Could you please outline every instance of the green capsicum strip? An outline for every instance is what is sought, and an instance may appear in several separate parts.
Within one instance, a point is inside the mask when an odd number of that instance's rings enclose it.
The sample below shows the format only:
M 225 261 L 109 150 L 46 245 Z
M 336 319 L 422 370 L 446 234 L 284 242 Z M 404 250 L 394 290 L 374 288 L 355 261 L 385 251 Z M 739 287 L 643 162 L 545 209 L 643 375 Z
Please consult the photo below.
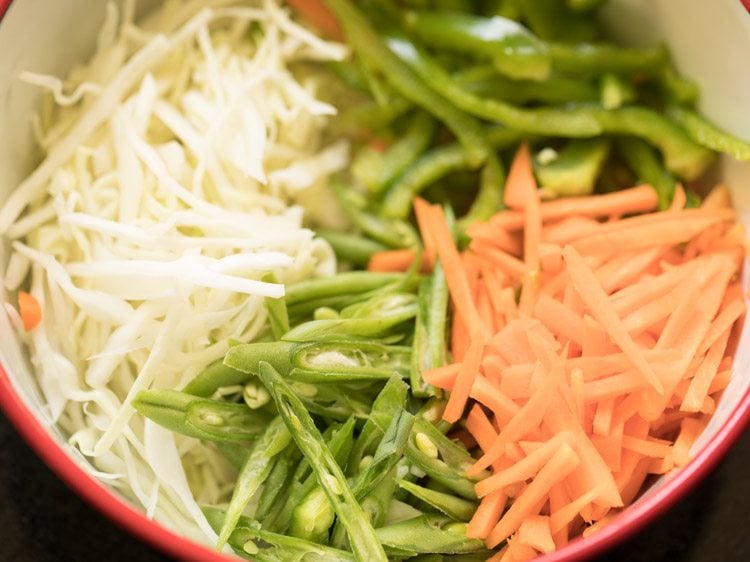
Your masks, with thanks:
M 725 153 L 738 160 L 745 161 L 750 159 L 750 142 L 743 140 L 724 131 L 695 112 L 684 108 L 674 107 L 669 112 L 685 129 L 690 137 L 696 142 L 712 150 Z
M 259 376 L 273 397 L 279 412 L 298 446 L 307 459 L 342 524 L 346 528 L 352 550 L 358 559 L 364 561 L 388 560 L 373 528 L 355 497 L 341 469 L 323 440 L 309 413 L 281 375 L 268 363 L 263 362 L 260 366 Z
M 417 158 L 428 148 L 434 136 L 436 128 L 436 123 L 432 116 L 419 110 L 411 118 L 402 136 L 396 140 L 384 151 L 376 150 L 367 146 L 357 156 L 352 164 L 351 169 L 353 177 L 368 189 L 373 195 L 379 195 Z
M 489 151 L 478 122 L 457 109 L 440 95 L 426 85 L 401 61 L 391 53 L 362 12 L 350 0 L 326 0 L 326 4 L 342 24 L 349 44 L 357 55 L 369 65 L 383 73 L 386 78 L 395 90 L 439 119 L 453 132 L 467 151 L 470 161 L 475 165 L 482 164 Z

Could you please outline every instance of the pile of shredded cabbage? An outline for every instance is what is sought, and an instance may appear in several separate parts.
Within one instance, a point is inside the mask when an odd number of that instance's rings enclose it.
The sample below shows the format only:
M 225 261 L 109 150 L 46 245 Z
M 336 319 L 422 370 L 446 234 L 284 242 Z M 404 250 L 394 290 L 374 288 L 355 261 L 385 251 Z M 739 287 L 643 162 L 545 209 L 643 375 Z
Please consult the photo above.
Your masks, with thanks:
M 309 62 L 342 59 L 346 54 L 344 46 L 323 41 L 290 19 L 290 13 L 275 0 L 231 1 L 168 1 L 139 25 L 133 23 L 134 2 L 125 2 L 121 12 L 110 2 L 92 61 L 75 69 L 66 81 L 26 72 L 21 78 L 50 91 L 36 126 L 46 157 L 0 210 L 0 230 L 13 242 L 4 285 L 12 292 L 30 277 L 30 293 L 42 304 L 43 323 L 25 336 L 49 415 L 93 465 L 91 469 L 165 525 L 209 545 L 217 540 L 197 505 L 221 503 L 231 492 L 235 474 L 216 450 L 193 439 L 179 437 L 134 414 L 129 400 L 148 386 L 177 389 L 226 352 L 229 340 L 252 341 L 267 320 L 262 297 L 283 295 L 283 286 L 259 280 L 270 271 L 283 283 L 335 272 L 336 263 L 330 247 L 302 225 L 301 195 L 311 202 L 331 174 L 348 165 L 348 147 L 343 141 L 325 145 L 324 129 L 335 108 L 316 99 L 326 75 Z M 20 332 L 21 322 L 13 307 L 5 307 Z

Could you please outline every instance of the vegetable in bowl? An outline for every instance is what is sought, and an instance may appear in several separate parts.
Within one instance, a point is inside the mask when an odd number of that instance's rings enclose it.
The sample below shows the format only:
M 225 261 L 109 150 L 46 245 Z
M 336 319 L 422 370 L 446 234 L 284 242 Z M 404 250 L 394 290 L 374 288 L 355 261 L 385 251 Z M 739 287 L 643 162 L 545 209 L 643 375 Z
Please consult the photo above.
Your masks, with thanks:
M 535 31 L 539 66 L 532 75 L 514 75 L 513 62 L 488 62 L 482 52 L 429 43 L 420 26 L 445 13 L 412 12 L 375 31 L 388 16 L 388 3 L 373 3 L 361 11 L 347 2 L 330 2 L 343 23 L 356 59 L 325 68 L 295 59 L 287 75 L 319 94 L 319 101 L 292 87 L 305 107 L 339 115 L 318 120 L 317 143 L 265 149 L 251 154 L 288 164 L 283 171 L 261 175 L 235 152 L 253 146 L 253 139 L 214 145 L 220 126 L 200 112 L 210 110 L 186 94 L 169 101 L 197 112 L 186 117 L 190 127 L 206 126 L 208 156 L 202 166 L 165 111 L 158 114 L 157 149 L 140 146 L 133 156 L 157 192 L 166 188 L 178 218 L 167 225 L 193 245 L 209 231 L 234 230 L 228 256 L 216 257 L 217 248 L 176 247 L 168 268 L 146 264 L 160 249 L 114 222 L 83 258 L 64 265 L 77 302 L 91 306 L 88 291 L 118 297 L 137 310 L 152 300 L 186 298 L 191 310 L 222 300 L 233 306 L 232 313 L 195 315 L 193 323 L 213 326 L 201 334 L 168 307 L 151 312 L 156 323 L 172 319 L 161 340 L 163 352 L 183 332 L 192 361 L 155 360 L 139 326 L 126 352 L 147 359 L 134 364 L 149 375 L 131 384 L 88 373 L 82 388 L 117 392 L 125 407 L 100 411 L 89 403 L 74 418 L 91 424 L 74 439 L 101 466 L 117 467 L 110 453 L 122 427 L 125 450 L 141 454 L 156 468 L 154 494 L 140 494 L 156 518 L 175 516 L 196 538 L 203 534 L 255 559 L 288 554 L 350 558 L 406 557 L 426 553 L 491 555 L 477 530 L 479 493 L 498 480 L 477 468 L 477 439 L 516 425 L 507 414 L 524 408 L 534 389 L 562 408 L 544 379 L 562 371 L 585 400 L 575 412 L 596 421 L 597 433 L 570 442 L 545 435 L 543 423 L 514 439 L 504 457 L 545 464 L 517 486 L 506 513 L 493 487 L 494 523 L 507 525 L 558 467 L 575 475 L 580 446 L 590 458 L 615 463 L 598 438 L 618 424 L 622 395 L 592 401 L 589 384 L 601 376 L 622 376 L 637 394 L 664 391 L 664 382 L 654 370 L 652 324 L 624 337 L 606 304 L 613 292 L 679 267 L 678 253 L 735 253 L 736 235 L 730 210 L 682 210 L 700 203 L 692 189 L 677 189 L 677 179 L 690 179 L 710 161 L 712 153 L 690 138 L 689 127 L 655 112 L 666 96 L 661 71 L 670 72 L 663 51 L 633 52 L 611 47 L 592 51 L 638 64 L 611 68 L 560 66 L 563 54 L 588 49 L 553 46 L 570 38 L 547 37 L 521 13 L 521 22 Z M 487 349 L 511 317 L 554 320 L 561 304 L 576 311 L 588 331 L 585 341 L 531 350 L 551 363 L 550 350 L 565 362 L 588 356 L 595 341 L 602 356 L 616 347 L 627 370 L 590 374 L 509 363 Z M 269 241 L 269 224 L 252 211 L 237 217 L 222 204 L 208 207 L 180 187 L 212 197 L 226 169 L 230 172 L 223 196 L 234 203 L 267 204 L 269 216 L 300 213 L 285 206 L 297 200 L 314 230 L 328 217 L 311 203 L 333 195 L 350 226 L 306 231 Z M 607 520 L 607 506 L 596 504 L 605 494 L 578 479 L 580 498 L 547 490 L 550 505 L 540 513 L 526 513 L 508 545 L 513 557 L 549 550 L 544 524 L 552 534 L 552 501 L 578 500 L 582 517 Z M 221 25 L 196 32 L 194 46 L 206 59 L 193 78 L 204 79 L 233 56 L 223 49 Z M 289 23 L 279 23 L 308 58 L 322 44 L 333 58 L 344 51 Z M 620 455 L 664 453 L 664 444 L 623 431 Z M 78 364 L 104 359 L 122 370 L 122 340 L 75 358 Z M 284 13 L 270 4 L 261 9 L 215 7 L 263 21 L 288 22 Z M 226 32 L 267 46 L 274 34 L 259 24 Z M 253 323 L 253 330 L 236 334 L 222 332 L 233 313 Z M 659 249 L 639 246 L 642 229 L 670 236 Z M 98 173 L 107 155 L 83 151 L 83 172 Z M 543 277 L 562 272 L 575 279 L 555 294 Z M 394 271 L 334 273 L 329 244 L 338 255 L 340 266 Z M 113 268 L 111 237 L 125 239 L 121 269 Z M 552 82 L 571 86 L 566 100 L 543 95 Z M 729 326 L 741 312 L 742 300 L 727 302 Z M 565 540 L 582 529 L 576 515 L 565 525 Z M 66 222 L 40 213 L 40 231 Z M 54 319 L 45 299 L 36 298 L 43 322 Z M 698 409 L 711 408 L 701 390 L 690 394 Z M 198 285 L 216 296 L 200 300 L 188 291 Z M 612 256 L 613 240 L 630 249 L 629 256 Z M 706 396 L 720 390 L 725 373 L 707 385 Z M 693 216 L 703 220 L 692 232 L 678 232 Z M 286 282 L 286 299 L 277 299 L 275 279 Z M 649 462 L 647 471 L 669 470 L 666 454 L 661 465 Z M 696 434 L 696 423 L 685 423 L 683 441 Z M 303 239 L 312 245 L 297 255 L 290 249 Z M 24 282 L 23 258 L 16 258 L 18 284 Z M 664 212 L 632 218 L 619 216 L 651 211 L 660 205 Z M 410 214 L 417 193 L 432 203 L 416 203 L 416 222 Z M 358 154 L 348 172 L 346 144 Z M 161 210 L 165 203 L 155 196 L 146 211 Z M 56 267 L 33 250 L 24 257 Z M 104 267 L 95 269 L 89 257 L 105 255 Z M 562 544 L 559 513 L 552 544 Z M 255 296 L 246 302 L 235 294 L 239 286 Z M 640 181 L 655 184 L 630 191 L 618 191 Z M 592 198 L 545 200 L 564 193 Z M 291 156 L 312 148 L 318 152 L 295 161 Z M 76 216 L 75 197 L 61 212 Z M 81 224 L 72 223 L 72 238 L 80 241 Z M 597 294 L 597 273 L 610 276 Z M 161 282 L 130 283 L 138 275 Z M 474 22 L 491 14 L 463 14 Z M 736 286 L 726 265 L 726 286 Z M 158 80 L 149 95 L 162 96 Z M 506 182 L 504 167 L 516 155 Z M 515 395 L 503 387 L 515 378 Z M 478 460 L 487 469 L 498 458 Z M 155 424 L 186 435 L 175 437 Z M 30 294 L 41 276 L 34 271 Z M 208 215 L 188 222 L 197 210 Z

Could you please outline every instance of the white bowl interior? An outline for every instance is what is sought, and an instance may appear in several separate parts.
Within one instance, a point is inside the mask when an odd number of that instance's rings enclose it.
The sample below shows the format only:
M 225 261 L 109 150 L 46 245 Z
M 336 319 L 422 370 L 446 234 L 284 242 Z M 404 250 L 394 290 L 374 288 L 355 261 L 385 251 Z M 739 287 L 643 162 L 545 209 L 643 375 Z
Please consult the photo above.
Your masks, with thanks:
M 746 70 L 747 58 L 746 53 L 750 53 L 750 17 L 738 0 L 707 2 L 703 0 L 683 0 L 678 5 L 671 0 L 615 0 L 605 13 L 605 20 L 623 39 L 637 43 L 661 37 L 670 45 L 676 63 L 681 71 L 700 85 L 702 93 L 701 107 L 708 116 L 723 127 L 738 135 L 750 138 L 750 74 Z M 9 194 L 33 168 L 39 158 L 32 134 L 31 119 L 39 100 L 38 89 L 20 82 L 17 75 L 24 70 L 64 76 L 76 61 L 83 60 L 92 52 L 96 34 L 103 20 L 106 3 L 87 0 L 16 0 L 0 24 L 0 186 L 0 200 L 5 200 Z M 55 431 L 44 408 L 28 361 L 4 311 L 0 315 L 0 358 L 18 393 L 44 426 L 49 427 L 62 447 L 89 469 L 93 470 L 81 455 L 66 444 L 64 436 Z M 734 376 L 721 401 L 710 425 L 696 446 L 700 447 L 711 439 L 737 405 L 750 384 L 750 331 L 747 321 L 735 360 Z M 746 225 L 750 224 L 750 167 L 725 158 L 722 167 L 722 177 L 732 189 L 739 214 Z M 0 266 L 4 269 L 5 251 L 1 251 Z

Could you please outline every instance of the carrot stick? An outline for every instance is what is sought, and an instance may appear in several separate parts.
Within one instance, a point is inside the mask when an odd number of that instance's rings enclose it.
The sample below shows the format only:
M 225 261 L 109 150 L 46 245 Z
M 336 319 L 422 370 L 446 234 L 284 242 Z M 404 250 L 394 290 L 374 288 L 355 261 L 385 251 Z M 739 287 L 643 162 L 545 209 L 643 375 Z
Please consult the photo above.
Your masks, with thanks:
M 530 547 L 537 551 L 545 553 L 549 553 L 555 550 L 555 544 L 553 540 L 550 525 L 550 518 L 547 516 L 537 515 L 528 517 L 524 519 L 519 528 L 516 539 L 520 543 Z
M 586 492 L 566 505 L 551 513 L 550 518 L 550 527 L 553 534 L 555 534 L 565 527 L 570 524 L 585 506 L 593 502 L 599 494 L 599 490 L 595 488 Z
M 636 187 L 602 195 L 587 196 L 571 198 L 562 198 L 542 203 L 541 208 L 542 217 L 544 221 L 559 219 L 574 215 L 589 217 L 604 217 L 616 214 L 626 215 L 654 210 L 658 203 L 654 188 L 648 185 L 642 185 Z M 498 214 L 487 223 L 494 226 L 500 225 L 510 231 L 522 228 L 524 223 L 523 213 L 510 211 Z
M 488 547 L 493 548 L 517 530 L 524 519 L 531 514 L 533 507 L 549 493 L 549 489 L 566 477 L 580 465 L 581 461 L 575 451 L 565 442 L 543 468 L 539 472 L 536 477 L 516 499 L 495 526 L 487 538 Z
M 563 255 L 567 264 L 573 285 L 580 296 L 598 322 L 604 326 L 611 338 L 629 357 L 633 363 L 651 386 L 659 393 L 663 393 L 663 385 L 643 355 L 641 350 L 627 332 L 603 289 L 582 257 L 573 247 L 567 246 L 563 251 Z
M 466 532 L 466 536 L 470 538 L 478 538 L 485 539 L 489 534 L 496 523 L 500 518 L 507 502 L 507 496 L 502 490 L 498 490 L 482 499 L 476 511 L 469 522 Z
M 42 312 L 40 304 L 37 299 L 27 292 L 19 289 L 17 298 L 18 300 L 19 313 L 23 323 L 24 330 L 28 332 L 38 326 L 42 319 Z
M 493 475 L 486 478 L 476 484 L 475 489 L 477 494 L 480 498 L 506 486 L 532 478 L 550 459 L 560 448 L 562 444 L 572 440 L 572 432 L 563 432 L 557 434 L 545 443 L 510 467 L 500 471 L 496 471 Z
M 402 249 L 386 250 L 374 253 L 370 258 L 367 268 L 369 271 L 382 272 L 402 272 L 407 270 L 412 264 L 415 258 L 415 250 L 406 248 L 408 249 Z M 429 271 L 431 265 L 423 254 L 420 269 L 423 273 Z
M 430 213 L 431 205 L 422 198 L 416 197 L 413 202 L 413 206 L 418 226 L 424 247 L 424 258 L 432 269 L 434 266 L 437 253 L 435 240 L 430 228 Z

